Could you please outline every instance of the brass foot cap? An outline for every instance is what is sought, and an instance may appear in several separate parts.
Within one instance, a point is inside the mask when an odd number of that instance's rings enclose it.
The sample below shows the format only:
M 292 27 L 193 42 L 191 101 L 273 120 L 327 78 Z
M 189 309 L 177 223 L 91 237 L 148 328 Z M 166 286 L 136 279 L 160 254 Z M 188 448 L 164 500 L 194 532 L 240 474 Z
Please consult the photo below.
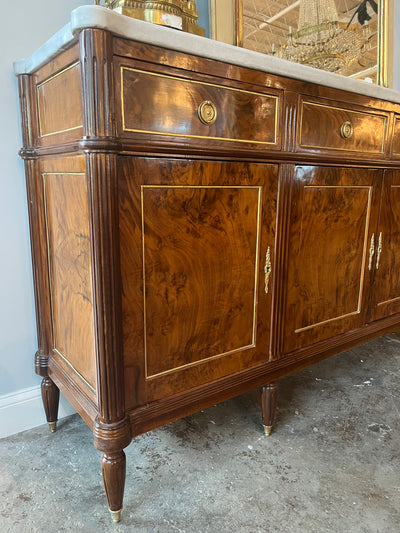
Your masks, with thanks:
M 119 522 L 121 517 L 121 513 L 122 509 L 115 511 L 110 510 L 111 515 L 113 522 L 117 523 L 118 522 Z
M 49 428 L 51 432 L 52 433 L 56 432 L 56 428 L 57 422 L 48 422 Z
M 267 437 L 269 437 L 271 434 L 272 430 L 272 426 L 265 426 L 264 424 L 264 432 Z

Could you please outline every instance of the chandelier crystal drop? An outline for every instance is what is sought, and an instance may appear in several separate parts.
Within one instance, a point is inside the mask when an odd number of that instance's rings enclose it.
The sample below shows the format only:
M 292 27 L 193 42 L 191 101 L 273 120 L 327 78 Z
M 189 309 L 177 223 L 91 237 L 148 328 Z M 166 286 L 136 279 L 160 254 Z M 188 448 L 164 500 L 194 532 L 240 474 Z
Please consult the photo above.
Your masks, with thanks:
M 361 27 L 354 25 L 347 27 L 347 23 L 339 21 L 336 6 L 334 0 L 300 0 L 298 29 L 294 34 L 289 28 L 289 34 L 286 43 L 279 49 L 278 56 L 288 60 L 328 71 L 345 74 L 351 64 L 359 58 L 368 44 L 370 34 L 368 24 Z

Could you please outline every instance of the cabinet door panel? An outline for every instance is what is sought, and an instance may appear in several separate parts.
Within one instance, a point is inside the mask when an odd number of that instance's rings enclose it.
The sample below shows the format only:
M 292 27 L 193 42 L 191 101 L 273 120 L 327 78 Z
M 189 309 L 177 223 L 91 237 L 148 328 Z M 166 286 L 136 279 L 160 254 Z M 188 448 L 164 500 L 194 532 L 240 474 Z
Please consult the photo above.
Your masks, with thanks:
M 264 268 L 267 248 L 273 254 L 277 183 L 277 166 L 264 164 L 170 160 L 125 157 L 120 160 L 119 176 L 121 256 L 123 300 L 124 353 L 127 405 L 131 407 L 208 382 L 269 359 L 270 295 L 265 293 Z
M 372 319 L 375 320 L 400 312 L 400 270 L 399 266 L 400 250 L 400 171 L 386 171 L 383 184 L 381 206 L 379 218 L 378 230 L 376 236 L 376 253 L 374 259 L 375 274 L 373 288 L 373 296 Z
M 369 250 L 371 237 L 376 223 L 377 183 L 380 173 L 372 170 L 365 170 L 299 166 L 295 168 L 292 192 L 292 204 L 289 235 L 288 286 L 287 292 L 286 317 L 285 353 L 361 326 L 367 319 L 366 313 L 368 298 L 369 270 Z

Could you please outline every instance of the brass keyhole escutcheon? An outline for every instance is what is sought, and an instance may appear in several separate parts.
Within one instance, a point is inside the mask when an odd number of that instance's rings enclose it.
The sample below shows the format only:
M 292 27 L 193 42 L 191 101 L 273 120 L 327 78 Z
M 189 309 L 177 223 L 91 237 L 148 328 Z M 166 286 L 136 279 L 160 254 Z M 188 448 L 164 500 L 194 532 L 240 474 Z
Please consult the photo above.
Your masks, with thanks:
M 353 136 L 354 130 L 352 123 L 349 121 L 347 121 L 343 123 L 340 130 L 341 135 L 343 139 L 348 139 Z
M 198 108 L 198 115 L 200 120 L 203 124 L 210 125 L 214 124 L 216 120 L 217 116 L 217 109 L 213 102 L 206 100 L 201 103 Z

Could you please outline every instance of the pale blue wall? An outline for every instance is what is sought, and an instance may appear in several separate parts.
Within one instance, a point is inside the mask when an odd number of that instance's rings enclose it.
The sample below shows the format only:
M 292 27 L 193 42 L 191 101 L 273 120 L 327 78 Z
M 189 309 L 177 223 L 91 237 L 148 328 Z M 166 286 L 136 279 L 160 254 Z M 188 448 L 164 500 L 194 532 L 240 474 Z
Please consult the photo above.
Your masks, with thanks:
M 72 9 L 89 2 L 82 0 L 18 0 L 18 2 L 2 2 L 1 8 L 0 55 L 0 115 L 1 119 L 0 140 L 0 159 L 1 163 L 0 178 L 0 397 L 6 394 L 34 386 L 40 382 L 33 370 L 33 356 L 37 346 L 36 336 L 30 255 L 29 236 L 23 164 L 17 155 L 20 147 L 19 109 L 16 79 L 13 74 L 13 61 L 19 58 L 28 56 L 55 32 L 69 20 L 69 14 Z
M 207 38 L 209 35 L 209 17 L 208 4 L 208 0 L 196 0 L 196 4 L 198 13 L 199 13 L 199 17 L 198 22 L 201 27 L 205 28 Z

